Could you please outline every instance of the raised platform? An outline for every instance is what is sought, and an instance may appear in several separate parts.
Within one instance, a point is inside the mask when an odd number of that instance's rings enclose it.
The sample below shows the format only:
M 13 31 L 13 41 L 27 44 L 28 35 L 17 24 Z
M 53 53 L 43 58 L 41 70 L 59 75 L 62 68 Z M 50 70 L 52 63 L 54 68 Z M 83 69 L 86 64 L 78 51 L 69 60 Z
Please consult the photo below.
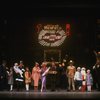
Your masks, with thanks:
M 62 90 L 63 91 L 57 91 L 51 92 L 52 91 L 42 92 L 38 91 L 40 92 L 28 91 L 30 92 L 22 91 L 11 91 L 13 92 L 5 91 L 1 91 L 0 94 L 0 100 L 2 97 L 2 100 L 5 99 L 29 99 L 27 100 L 32 99 L 86 99 L 84 100 L 89 99 L 95 99 L 100 98 L 100 92 L 96 91 L 90 92 L 70 92 Z

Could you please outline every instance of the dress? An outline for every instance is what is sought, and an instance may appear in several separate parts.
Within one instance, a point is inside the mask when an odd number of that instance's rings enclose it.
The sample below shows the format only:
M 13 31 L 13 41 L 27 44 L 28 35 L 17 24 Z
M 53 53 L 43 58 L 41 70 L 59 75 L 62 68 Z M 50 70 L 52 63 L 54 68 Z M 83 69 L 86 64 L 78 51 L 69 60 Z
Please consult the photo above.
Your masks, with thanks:
M 10 71 L 8 75 L 8 83 L 9 85 L 13 85 L 13 71 Z
M 45 91 L 46 89 L 46 75 L 43 76 L 41 75 L 42 86 L 44 89 Z M 41 68 L 41 74 L 42 74 L 47 70 L 47 66 L 46 68 Z
M 25 71 L 25 83 L 27 84 L 31 83 L 31 75 L 30 71 Z
M 91 74 L 87 74 L 86 77 L 86 84 L 88 85 L 92 85 L 93 83 L 93 79 Z
M 39 81 L 40 77 L 40 68 L 35 66 L 32 70 L 32 78 L 34 82 L 34 86 L 38 86 Z

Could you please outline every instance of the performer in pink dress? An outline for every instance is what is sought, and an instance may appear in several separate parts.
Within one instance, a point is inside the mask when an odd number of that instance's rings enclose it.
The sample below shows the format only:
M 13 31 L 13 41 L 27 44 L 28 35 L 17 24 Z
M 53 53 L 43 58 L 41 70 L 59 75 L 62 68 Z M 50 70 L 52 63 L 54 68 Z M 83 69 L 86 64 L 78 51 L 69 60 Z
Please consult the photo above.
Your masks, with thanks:
M 39 82 L 40 76 L 40 71 L 41 73 L 39 66 L 39 65 L 36 61 L 35 65 L 32 70 L 32 78 L 34 82 L 34 91 L 37 91 L 38 89 Z

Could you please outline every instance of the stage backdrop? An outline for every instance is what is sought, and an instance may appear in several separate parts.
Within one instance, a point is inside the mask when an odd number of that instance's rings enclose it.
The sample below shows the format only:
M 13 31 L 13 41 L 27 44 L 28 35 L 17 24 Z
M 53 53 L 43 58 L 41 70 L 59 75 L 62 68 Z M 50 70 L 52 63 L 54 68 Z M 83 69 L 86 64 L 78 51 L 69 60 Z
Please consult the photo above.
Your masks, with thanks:
M 62 60 L 64 58 L 68 59 L 66 60 L 73 59 L 75 62 L 75 64 L 80 65 L 87 65 L 89 66 L 94 64 L 95 62 L 95 57 L 92 51 L 95 47 L 95 41 L 94 36 L 95 38 L 95 32 L 96 18 L 91 16 L 74 16 L 56 17 L 58 16 L 52 17 L 45 17 L 41 16 L 35 17 L 33 16 L 29 17 L 21 16 L 17 15 L 19 16 L 14 16 L 7 19 L 2 27 L 6 30 L 2 32 L 2 37 L 1 48 L 2 46 L 1 54 L 1 58 L 3 58 L 8 59 L 11 64 L 13 65 L 14 62 L 19 62 L 19 60 L 23 60 L 26 66 L 33 66 L 35 61 L 40 62 L 40 63 L 46 59 L 49 60 L 50 60 L 53 56 L 55 60 L 58 61 Z

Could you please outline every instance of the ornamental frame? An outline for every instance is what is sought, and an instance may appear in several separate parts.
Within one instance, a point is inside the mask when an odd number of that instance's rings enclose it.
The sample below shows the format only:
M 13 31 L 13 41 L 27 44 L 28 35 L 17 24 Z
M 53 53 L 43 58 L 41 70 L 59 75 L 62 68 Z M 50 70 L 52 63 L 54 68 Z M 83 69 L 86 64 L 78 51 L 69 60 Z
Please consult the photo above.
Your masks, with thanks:
M 55 49 L 50 49 L 48 50 L 44 50 L 44 61 L 50 62 L 51 61 L 47 61 L 47 53 L 58 53 L 59 58 L 57 62 L 61 62 L 61 50 Z

